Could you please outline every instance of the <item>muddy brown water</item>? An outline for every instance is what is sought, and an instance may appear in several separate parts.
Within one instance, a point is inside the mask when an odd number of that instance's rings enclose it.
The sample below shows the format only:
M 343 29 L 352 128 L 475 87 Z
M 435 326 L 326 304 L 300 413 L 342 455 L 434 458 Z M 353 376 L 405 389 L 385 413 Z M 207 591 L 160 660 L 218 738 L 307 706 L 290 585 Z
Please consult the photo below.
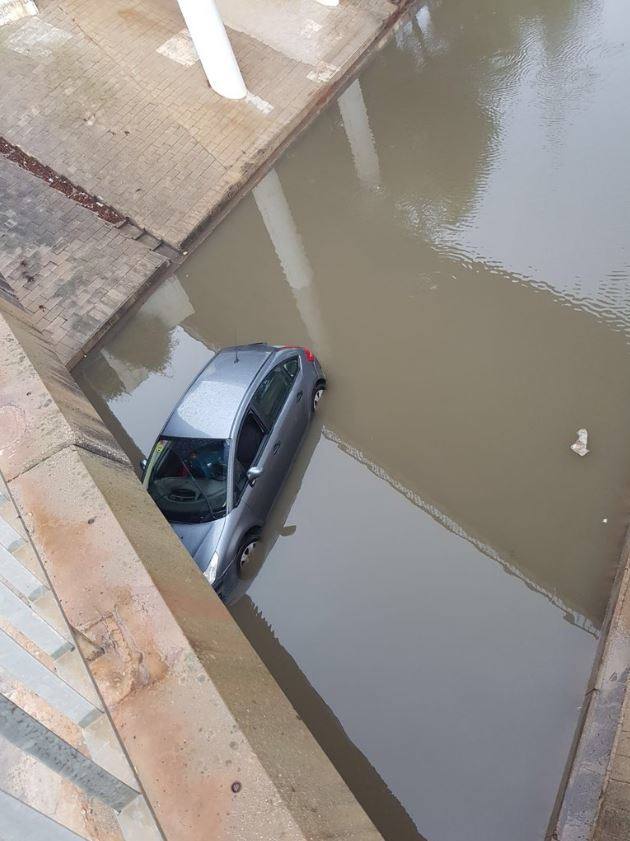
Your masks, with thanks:
M 216 347 L 257 340 L 313 346 L 328 372 L 330 388 L 267 528 L 263 557 L 232 612 L 388 841 L 530 841 L 544 839 L 575 731 L 627 522 L 630 469 L 630 239 L 629 129 L 630 14 L 624 0 L 442 1 L 409 17 L 365 71 L 341 107 L 330 107 L 286 155 L 255 197 L 250 197 L 76 369 L 78 379 L 134 459 L 147 452 L 173 404 Z M 588 428 L 590 454 L 582 459 L 568 449 L 580 427 Z

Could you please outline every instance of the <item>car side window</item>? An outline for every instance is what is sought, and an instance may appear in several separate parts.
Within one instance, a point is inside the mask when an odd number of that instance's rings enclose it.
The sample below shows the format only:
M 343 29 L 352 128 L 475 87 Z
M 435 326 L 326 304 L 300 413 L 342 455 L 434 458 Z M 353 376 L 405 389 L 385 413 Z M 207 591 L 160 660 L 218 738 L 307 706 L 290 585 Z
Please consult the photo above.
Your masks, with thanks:
M 253 412 L 249 411 L 246 415 L 239 433 L 235 455 L 234 490 L 234 504 L 237 505 L 247 484 L 247 471 L 254 464 L 262 445 L 265 434 Z
M 269 429 L 273 426 L 282 409 L 291 390 L 293 382 L 299 370 L 299 363 L 296 356 L 275 366 L 265 377 L 258 387 L 254 396 L 254 406 Z
M 282 363 L 284 369 L 293 382 L 299 372 L 300 368 L 299 360 L 297 356 L 295 356 Z

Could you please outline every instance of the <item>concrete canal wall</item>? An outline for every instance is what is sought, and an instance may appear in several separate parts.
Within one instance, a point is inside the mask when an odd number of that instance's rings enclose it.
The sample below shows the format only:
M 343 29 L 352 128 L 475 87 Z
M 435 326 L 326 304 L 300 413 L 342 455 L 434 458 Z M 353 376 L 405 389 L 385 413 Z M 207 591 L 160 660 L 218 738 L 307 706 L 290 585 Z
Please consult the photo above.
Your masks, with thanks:
M 161 830 L 168 839 L 296 839 L 379 839 L 378 833 L 167 524 L 143 490 L 129 462 L 58 359 L 21 309 L 2 296 L 0 300 L 0 470 L 23 527 L 37 552 L 97 690 Z M 45 812 L 48 794 L 44 789 L 39 809 Z
M 593 680 L 587 693 L 583 724 L 568 772 L 568 783 L 550 830 L 557 841 L 624 841 L 630 837 L 630 696 L 627 690 L 630 671 L 630 537 L 627 537 L 610 601 L 607 618 L 603 628 L 598 660 L 595 665 Z

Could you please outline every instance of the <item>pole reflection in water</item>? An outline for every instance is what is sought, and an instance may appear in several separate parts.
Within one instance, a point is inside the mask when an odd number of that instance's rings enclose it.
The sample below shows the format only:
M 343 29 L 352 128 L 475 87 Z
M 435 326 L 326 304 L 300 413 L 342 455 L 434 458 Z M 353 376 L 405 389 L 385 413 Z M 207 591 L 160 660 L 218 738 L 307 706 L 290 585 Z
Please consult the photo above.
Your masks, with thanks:
M 300 315 L 314 346 L 320 349 L 320 353 L 325 352 L 326 345 L 325 334 L 313 281 L 313 272 L 276 171 L 272 169 L 253 190 L 254 198 L 279 259 L 287 281 L 294 295 Z
M 358 78 L 338 97 L 338 104 L 344 127 L 351 149 L 358 177 L 366 187 L 374 189 L 380 187 L 380 170 L 375 141 L 369 123 L 368 114 Z

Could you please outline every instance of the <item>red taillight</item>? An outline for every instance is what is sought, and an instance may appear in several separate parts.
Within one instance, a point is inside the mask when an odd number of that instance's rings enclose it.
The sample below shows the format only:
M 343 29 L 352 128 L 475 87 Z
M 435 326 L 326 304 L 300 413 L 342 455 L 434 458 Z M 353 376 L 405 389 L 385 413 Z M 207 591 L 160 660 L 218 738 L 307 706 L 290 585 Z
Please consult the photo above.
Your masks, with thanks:
M 309 348 L 298 346 L 283 346 L 284 349 L 290 349 L 294 348 L 303 350 L 305 354 L 307 361 L 313 363 L 315 360 L 315 356 Z

